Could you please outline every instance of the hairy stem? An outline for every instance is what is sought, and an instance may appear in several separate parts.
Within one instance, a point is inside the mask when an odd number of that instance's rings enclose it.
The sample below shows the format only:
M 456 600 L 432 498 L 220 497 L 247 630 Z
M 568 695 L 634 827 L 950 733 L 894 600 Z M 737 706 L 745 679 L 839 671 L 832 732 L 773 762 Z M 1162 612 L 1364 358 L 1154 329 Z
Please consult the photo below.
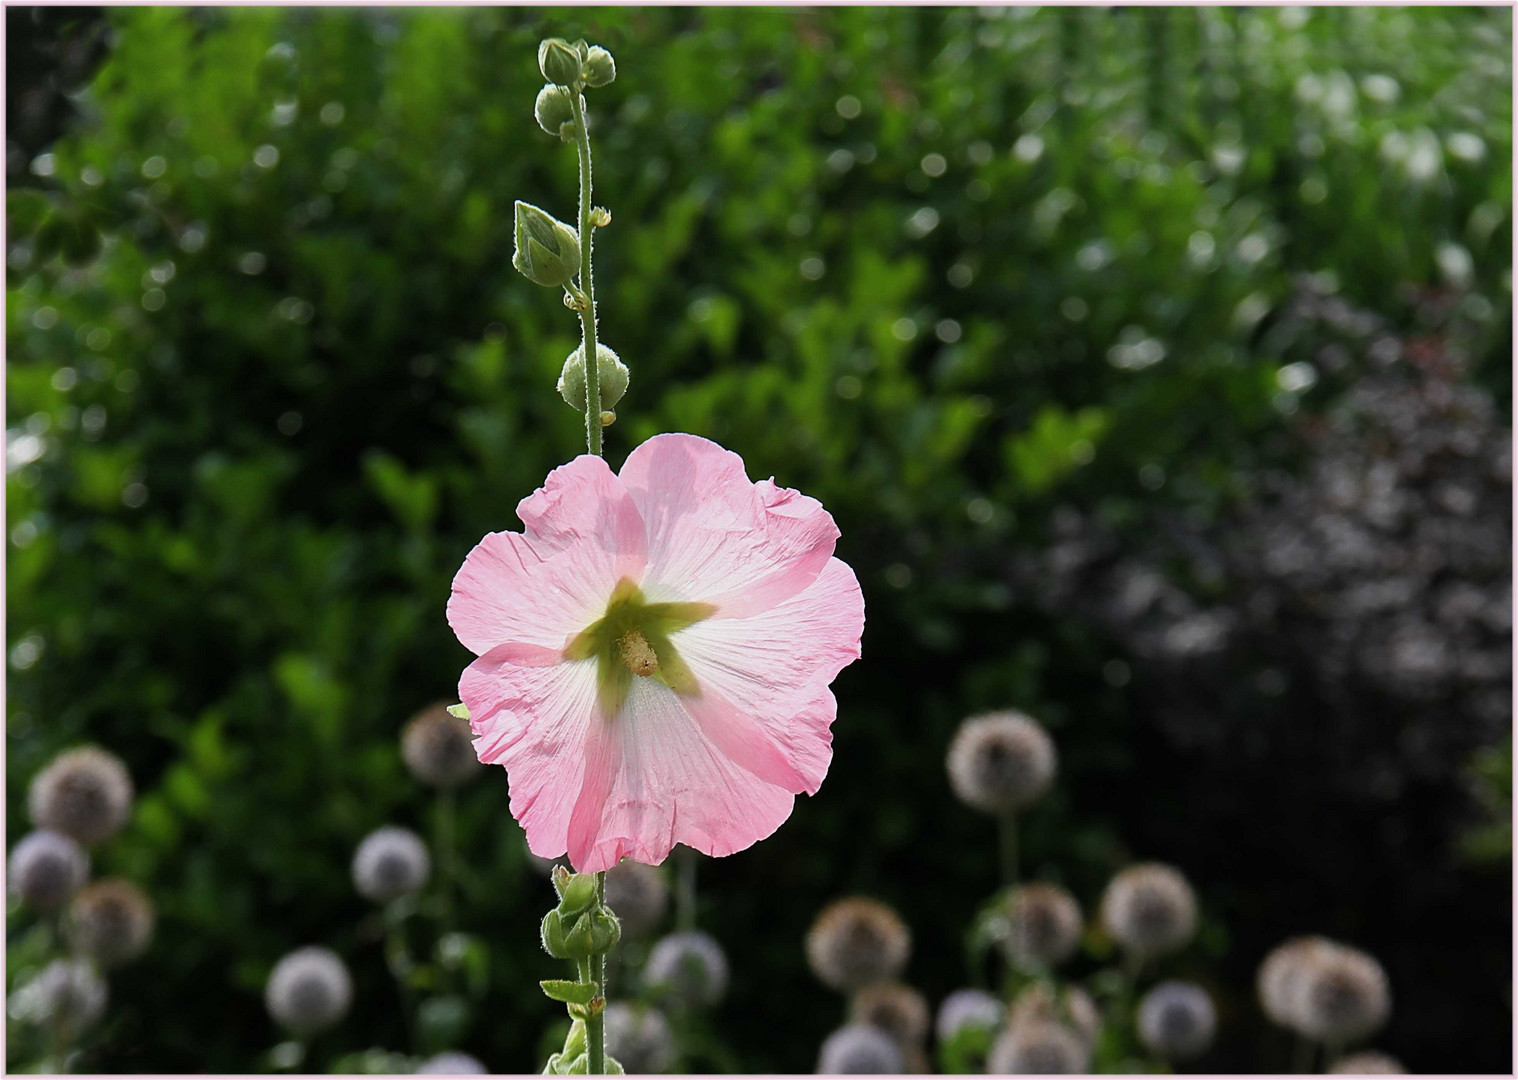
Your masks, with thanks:
M 596 1012 L 586 1020 L 586 1031 L 588 1066 L 587 1072 L 591 1075 L 601 1075 L 605 1073 L 604 1016 L 602 1012 Z M 598 953 L 590 958 L 590 981 L 596 985 L 599 997 L 605 998 L 607 990 L 605 979 L 605 953 Z M 605 871 L 595 873 L 598 903 L 605 904 Z
M 597 347 L 592 258 L 594 228 L 590 220 L 592 205 L 592 161 L 585 113 L 578 89 L 569 88 L 579 157 L 579 208 L 578 223 L 581 257 L 579 286 L 584 298 L 580 313 L 582 325 L 582 353 L 585 360 L 586 380 L 586 435 L 588 452 L 595 455 L 602 454 L 601 401 Z

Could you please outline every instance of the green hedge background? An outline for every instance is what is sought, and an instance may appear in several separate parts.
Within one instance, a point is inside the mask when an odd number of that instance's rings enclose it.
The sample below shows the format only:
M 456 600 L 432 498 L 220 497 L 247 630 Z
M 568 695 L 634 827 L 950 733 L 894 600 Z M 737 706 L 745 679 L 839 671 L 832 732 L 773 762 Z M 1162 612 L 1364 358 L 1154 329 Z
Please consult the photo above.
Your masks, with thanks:
M 1510 1066 L 1510 861 L 1501 843 L 1474 862 L 1459 839 L 1486 819 L 1467 768 L 1507 728 L 1442 699 L 1404 703 L 1398 715 L 1448 732 L 1450 757 L 1389 800 L 1348 783 L 1329 749 L 1359 690 L 1277 699 L 1228 667 L 1206 669 L 1240 695 L 1216 717 L 1263 717 L 1252 757 L 1216 755 L 1161 723 L 1178 685 L 1081 604 L 1040 605 L 1013 566 L 1057 546 L 1073 513 L 1137 549 L 1160 544 L 1159 568 L 1191 595 L 1227 596 L 1168 547 L 1165 519 L 1229 535 L 1266 471 L 1304 472 L 1300 430 L 1333 409 L 1361 367 L 1296 379 L 1330 337 L 1291 314 L 1305 292 L 1379 319 L 1391 340 L 1436 339 L 1511 424 L 1511 12 L 1506 9 L 113 9 L 69 18 L 12 7 L 7 295 L 8 841 L 26 832 L 26 783 L 59 748 L 95 740 L 125 758 L 141 790 L 132 824 L 95 862 L 144 883 L 161 911 L 153 950 L 112 978 L 113 1004 L 82 1065 L 92 1071 L 249 1071 L 278 1039 L 260 998 L 272 962 L 302 943 L 331 944 L 355 969 L 358 1000 L 322 1053 L 403 1046 L 402 1006 L 347 870 L 354 844 L 384 822 L 430 831 L 437 807 L 401 767 L 397 734 L 417 708 L 448 696 L 467 657 L 443 621 L 450 579 L 468 549 L 581 444 L 580 420 L 552 390 L 578 328 L 556 298 L 510 270 L 514 198 L 572 216 L 575 155 L 533 123 L 538 39 L 583 36 L 614 52 L 618 81 L 590 95 L 598 198 L 615 216 L 596 244 L 603 335 L 633 370 L 606 456 L 670 429 L 709 435 L 833 511 L 868 601 L 863 659 L 841 675 L 833 772 L 773 839 L 701 869 L 700 922 L 730 950 L 735 985 L 711 1023 L 744 1071 L 808 1071 L 843 1007 L 806 972 L 800 937 L 824 902 L 860 890 L 897 905 L 918 941 L 908 977 L 935 1001 L 969 978 L 961 944 L 971 916 L 997 884 L 993 825 L 951 799 L 941 756 L 962 716 L 1016 705 L 1047 723 L 1063 755 L 1059 788 L 1027 821 L 1028 869 L 1066 882 L 1090 909 L 1109 874 L 1135 857 L 1177 862 L 1198 884 L 1205 932 L 1174 970 L 1206 974 L 1224 1025 L 1207 1070 L 1282 1069 L 1286 1051 L 1253 1005 L 1253 968 L 1283 936 L 1317 930 L 1359 943 L 1387 962 L 1398 1009 L 1382 1044 L 1418 1071 L 1506 1071 Z M 535 941 L 550 889 L 527 864 L 499 771 L 462 792 L 463 925 L 482 942 L 489 972 L 460 1042 L 497 1071 L 534 1071 L 554 1011 L 534 983 L 559 972 Z M 13 947 L 30 917 L 11 910 Z

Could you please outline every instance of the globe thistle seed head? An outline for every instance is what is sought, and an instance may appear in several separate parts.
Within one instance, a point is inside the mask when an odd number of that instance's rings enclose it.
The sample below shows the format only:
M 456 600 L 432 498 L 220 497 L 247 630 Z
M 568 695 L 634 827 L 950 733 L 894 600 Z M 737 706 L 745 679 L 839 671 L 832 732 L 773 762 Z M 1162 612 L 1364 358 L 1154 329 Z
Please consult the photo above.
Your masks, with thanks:
M 863 987 L 855 993 L 850 1003 L 849 1020 L 850 1024 L 865 1024 L 882 1030 L 899 1044 L 905 1046 L 917 1043 L 926 1038 L 930 1024 L 930 1008 L 924 996 L 914 988 L 895 982 L 883 982 Z
M 265 1005 L 272 1018 L 297 1036 L 309 1037 L 333 1026 L 343 1019 L 351 1004 L 353 988 L 348 970 L 338 955 L 325 947 L 310 946 L 293 951 L 282 958 L 272 970 L 265 987 Z
M 1321 1042 L 1343 1043 L 1355 1042 L 1377 1032 L 1385 1023 L 1392 1009 L 1389 982 L 1382 966 L 1366 952 L 1334 943 L 1329 948 L 1319 951 L 1309 964 L 1299 985 L 1300 998 L 1297 1007 L 1298 1031 Z
M 821 1074 L 898 1074 L 903 1072 L 906 1064 L 903 1052 L 893 1040 L 881 1030 L 865 1024 L 849 1024 L 836 1030 L 825 1039 L 821 1047 L 816 1073 Z
M 725 994 L 729 978 L 728 961 L 722 948 L 714 938 L 700 931 L 680 931 L 667 935 L 658 941 L 650 952 L 643 973 L 645 984 L 663 998 L 686 1008 L 706 1007 L 716 1004 Z
M 67 929 L 69 940 L 78 953 L 93 960 L 102 967 L 110 967 L 135 958 L 144 952 L 152 939 L 155 922 L 154 905 L 135 884 L 120 878 L 107 878 L 89 885 L 78 893 L 69 907 Z
M 1020 970 L 1036 972 L 1053 968 L 1068 958 L 1078 946 L 1083 928 L 1083 919 L 1079 904 L 1067 890 L 1053 884 L 1036 883 L 1017 887 L 1010 891 L 1005 901 L 1004 924 L 997 939 L 1009 962 Z
M 1033 1020 L 1006 1029 L 994 1042 L 988 1060 L 987 1072 L 995 1074 L 1054 1074 L 1083 1073 L 1089 1070 L 1090 1052 L 1085 1043 L 1070 1029 L 1060 1024 L 1042 1020 Z
M 1321 953 L 1332 948 L 1332 943 L 1322 937 L 1306 936 L 1289 939 L 1268 953 L 1258 970 L 1256 982 L 1257 994 L 1263 1011 L 1272 1022 L 1293 1030 L 1298 1028 L 1297 1013 L 1303 979 Z
M 1070 985 L 1054 993 L 1043 983 L 1034 983 L 1021 992 L 1014 1001 L 1008 1013 L 1008 1028 L 1038 1021 L 1065 1026 L 1089 1048 L 1093 1047 L 1101 1025 L 1101 1015 L 1093 999 L 1079 987 Z
M 953 991 L 940 1003 L 935 1022 L 935 1033 L 939 1042 L 950 1042 L 962 1031 L 973 1028 L 990 1032 L 998 1029 L 1006 1019 L 1007 1011 L 1001 1000 L 984 990 L 966 988 Z
M 1211 998 L 1203 988 L 1193 983 L 1178 981 L 1166 981 L 1155 986 L 1146 993 L 1140 1003 L 1138 1017 L 1138 1029 L 1141 1041 L 1156 1056 L 1168 1062 L 1186 1061 L 1201 1055 L 1211 1046 L 1216 1030 L 1216 1013 Z
M 488 1074 L 488 1070 L 479 1060 L 468 1054 L 457 1051 L 445 1051 L 429 1058 L 420 1063 L 415 1070 L 415 1074 L 460 1075 L 479 1075 Z
M 379 903 L 385 903 L 421 889 L 430 877 L 431 863 L 425 843 L 411 830 L 394 826 L 384 826 L 370 833 L 357 847 L 352 864 L 352 876 L 358 892 L 366 898 Z
M 1174 868 L 1156 862 L 1129 867 L 1115 876 L 1104 894 L 1101 907 L 1102 922 L 1109 935 L 1126 950 L 1140 957 L 1151 958 L 1175 951 L 1190 941 L 1196 930 L 1197 910 L 1194 892 L 1185 877 Z
M 61 960 L 54 961 L 16 991 L 11 997 L 9 1009 L 16 1018 L 41 1026 L 57 1027 L 61 1034 L 73 1038 L 99 1021 L 105 1010 L 108 999 L 108 985 L 89 961 L 77 959 Z
M 85 746 L 60 754 L 33 779 L 28 795 L 30 816 L 38 826 L 68 835 L 82 844 L 93 844 L 104 840 L 120 829 L 129 816 L 134 792 L 130 774 L 118 757 L 98 747 Z
M 629 934 L 641 934 L 652 930 L 662 921 L 668 905 L 669 891 L 663 875 L 656 867 L 628 860 L 624 860 L 607 871 L 605 882 L 606 904 L 621 919 L 623 931 Z
M 958 798 L 975 809 L 997 814 L 1021 809 L 1042 797 L 1052 784 L 1058 764 L 1054 742 L 1040 724 L 1018 711 L 1004 711 L 970 718 L 961 725 L 950 746 L 946 762 L 952 789 Z
M 11 851 L 7 869 L 9 890 L 30 907 L 43 911 L 56 909 L 68 900 L 88 879 L 89 859 L 81 847 L 67 835 L 49 829 L 39 829 L 25 836 Z
M 1395 1057 L 1376 1051 L 1364 1051 L 1338 1059 L 1328 1069 L 1329 1074 L 1382 1075 L 1403 1074 L 1407 1071 Z
M 852 897 L 833 902 L 820 913 L 807 934 L 805 945 L 809 965 L 822 983 L 836 990 L 849 991 L 868 984 L 893 979 L 905 968 L 911 949 L 911 932 L 897 913 L 883 902 L 864 897 Z
M 469 722 L 448 713 L 446 703 L 439 702 L 419 712 L 409 720 L 402 732 L 401 743 L 402 758 L 407 768 L 419 782 L 442 789 L 456 788 L 478 775 L 484 770 L 473 748 L 473 734 Z
M 617 1060 L 627 1074 L 653 1074 L 666 1072 L 674 1062 L 675 1042 L 672 1030 L 664 1014 L 655 1008 L 636 1006 L 623 1001 L 608 1004 L 603 1014 L 606 1053 Z

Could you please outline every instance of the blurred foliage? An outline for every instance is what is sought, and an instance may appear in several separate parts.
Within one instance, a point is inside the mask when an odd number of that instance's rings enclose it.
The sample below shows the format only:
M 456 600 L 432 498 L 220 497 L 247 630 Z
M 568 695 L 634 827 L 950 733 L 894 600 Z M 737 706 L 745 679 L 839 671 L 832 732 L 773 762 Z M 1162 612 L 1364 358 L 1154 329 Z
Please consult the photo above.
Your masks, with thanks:
M 1099 620 L 1034 604 L 1008 567 L 1009 554 L 1048 550 L 1069 507 L 1126 538 L 1148 538 L 1156 512 L 1227 529 L 1257 470 L 1294 467 L 1293 425 L 1331 405 L 1333 386 L 1290 377 L 1268 331 L 1303 279 L 1404 329 L 1418 321 L 1409 284 L 1449 294 L 1472 378 L 1505 403 L 1511 386 L 1511 12 L 1504 9 L 424 9 L 112 8 L 106 56 L 58 143 L 8 152 L 9 840 L 25 831 L 25 783 L 59 747 L 98 740 L 129 761 L 142 794 L 131 826 L 96 862 L 150 888 L 163 919 L 150 955 L 113 977 L 114 1002 L 86 1069 L 245 1072 L 279 1039 L 261 1008 L 263 978 L 285 950 L 329 944 L 355 969 L 354 1015 L 311 1051 L 320 1065 L 369 1046 L 404 1054 L 403 1006 L 346 872 L 353 845 L 386 821 L 429 830 L 438 809 L 402 769 L 396 736 L 415 709 L 449 694 L 466 658 L 442 618 L 451 575 L 483 532 L 514 526 L 513 505 L 581 445 L 581 420 L 552 390 L 578 332 L 572 316 L 509 269 L 514 198 L 570 214 L 576 162 L 532 120 L 540 36 L 586 37 L 613 50 L 620 78 L 591 101 L 599 201 L 615 214 L 596 249 L 603 335 L 633 370 L 607 457 L 663 430 L 704 433 L 830 507 L 868 600 L 863 660 L 839 677 L 835 764 L 822 791 L 755 850 L 702 866 L 701 922 L 730 949 L 735 987 L 713 1021 L 749 1071 L 809 1071 L 838 1006 L 805 972 L 799 939 L 813 911 L 838 894 L 866 890 L 901 908 L 919 944 L 908 976 L 935 1000 L 967 977 L 956 943 L 997 878 L 991 824 L 950 801 L 939 758 L 960 717 L 1013 704 L 1045 720 L 1061 746 L 1062 784 L 1025 825 L 1028 866 L 1093 900 L 1109 873 L 1135 855 L 1178 860 L 1199 884 L 1225 979 L 1221 1042 L 1204 1069 L 1282 1068 L 1252 1001 L 1252 970 L 1265 949 L 1291 932 L 1334 932 L 1386 958 L 1403 1018 L 1385 1042 L 1415 1070 L 1500 1071 L 1509 1063 L 1508 880 L 1454 866 L 1449 822 L 1374 804 L 1385 831 L 1286 829 L 1267 800 L 1229 834 L 1208 831 L 1208 771 L 1160 730 L 1145 668 Z M 535 984 L 560 972 L 535 939 L 552 891 L 530 868 L 495 773 L 461 793 L 460 920 L 488 949 L 489 990 L 464 1020 L 462 1046 L 499 1071 L 527 1071 L 557 1010 Z M 1297 879 L 1249 853 L 1293 844 L 1363 852 L 1384 874 Z M 1263 754 L 1255 797 L 1288 805 L 1294 791 Z M 1251 905 L 1263 882 L 1292 900 Z

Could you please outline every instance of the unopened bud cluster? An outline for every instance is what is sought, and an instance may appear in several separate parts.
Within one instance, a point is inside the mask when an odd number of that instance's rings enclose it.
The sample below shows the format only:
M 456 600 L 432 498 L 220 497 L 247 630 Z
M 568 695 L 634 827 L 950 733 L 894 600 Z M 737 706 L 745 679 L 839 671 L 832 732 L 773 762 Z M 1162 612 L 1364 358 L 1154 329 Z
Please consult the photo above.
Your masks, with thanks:
M 538 52 L 539 67 L 545 79 L 551 84 L 576 89 L 585 87 L 598 88 L 611 83 L 616 77 L 615 61 L 604 47 L 588 45 L 583 39 L 571 43 L 557 37 L 541 41 Z
M 554 869 L 552 881 L 560 899 L 559 905 L 545 915 L 541 927 L 543 946 L 548 953 L 557 958 L 575 961 L 585 960 L 608 951 L 620 941 L 621 931 L 619 920 L 598 900 L 595 875 L 574 873 L 561 866 Z

